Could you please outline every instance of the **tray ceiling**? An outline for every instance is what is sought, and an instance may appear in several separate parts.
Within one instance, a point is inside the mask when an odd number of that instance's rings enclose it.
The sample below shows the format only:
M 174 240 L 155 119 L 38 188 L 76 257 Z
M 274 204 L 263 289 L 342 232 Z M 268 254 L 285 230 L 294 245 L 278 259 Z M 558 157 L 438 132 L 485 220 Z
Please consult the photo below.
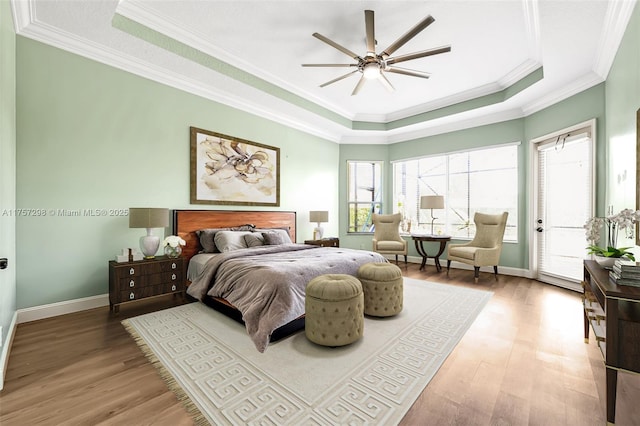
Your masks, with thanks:
M 636 1 L 481 1 L 317 1 L 91 0 L 16 0 L 12 2 L 17 33 L 234 107 L 253 113 L 340 143 L 390 143 L 525 116 L 586 89 L 605 80 Z M 389 93 L 378 81 L 368 81 L 356 97 L 351 94 L 360 76 L 353 75 L 321 89 L 319 85 L 346 73 L 344 68 L 302 68 L 301 63 L 352 63 L 349 57 L 312 36 L 315 31 L 361 55 L 366 55 L 364 9 L 374 10 L 376 42 L 380 51 L 429 14 L 436 21 L 396 51 L 400 55 L 451 44 L 451 52 L 403 63 L 402 67 L 431 73 L 428 79 L 386 73 L 396 90 Z

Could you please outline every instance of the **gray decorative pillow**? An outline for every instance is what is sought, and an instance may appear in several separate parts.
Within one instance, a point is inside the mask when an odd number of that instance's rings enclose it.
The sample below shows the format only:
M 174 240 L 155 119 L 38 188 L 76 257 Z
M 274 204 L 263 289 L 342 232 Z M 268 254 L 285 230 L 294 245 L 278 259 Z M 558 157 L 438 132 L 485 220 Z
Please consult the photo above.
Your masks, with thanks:
M 279 245 L 287 243 L 281 233 L 277 233 L 272 231 L 273 232 L 263 232 L 262 235 L 263 236 L 265 245 Z
M 244 238 L 245 235 L 251 235 L 251 231 L 220 231 L 215 234 L 214 241 L 217 248 L 222 253 L 234 250 L 248 248 Z
M 288 229 L 278 228 L 275 228 L 271 229 L 255 229 L 256 233 L 260 232 L 261 233 L 275 233 L 281 236 L 284 242 L 280 244 L 285 244 L 292 243 L 291 237 L 290 237 Z
M 253 247 L 262 246 L 265 244 L 264 237 L 259 233 L 253 233 L 245 235 L 244 234 L 244 239 L 246 244 L 249 248 Z
M 202 252 L 205 253 L 218 253 L 219 251 L 216 246 L 214 240 L 216 233 L 220 231 L 227 231 L 231 228 L 208 228 L 195 231 L 197 236 L 203 249 Z

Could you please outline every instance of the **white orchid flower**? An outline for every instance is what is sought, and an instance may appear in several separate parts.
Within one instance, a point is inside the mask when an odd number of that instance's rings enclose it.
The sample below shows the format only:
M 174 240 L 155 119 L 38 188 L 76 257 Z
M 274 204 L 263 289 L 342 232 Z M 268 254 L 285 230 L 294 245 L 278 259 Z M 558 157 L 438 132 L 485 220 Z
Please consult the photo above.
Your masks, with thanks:
M 172 236 L 167 236 L 164 240 L 164 246 L 176 247 L 179 245 L 183 246 L 186 245 L 186 241 L 181 238 L 177 236 L 171 235 Z

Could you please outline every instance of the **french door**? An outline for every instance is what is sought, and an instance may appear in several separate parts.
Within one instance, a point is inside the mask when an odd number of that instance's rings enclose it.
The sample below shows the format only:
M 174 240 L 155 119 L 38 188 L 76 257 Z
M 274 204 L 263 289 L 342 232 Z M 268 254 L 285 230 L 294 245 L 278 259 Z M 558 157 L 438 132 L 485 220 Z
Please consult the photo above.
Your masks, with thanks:
M 586 255 L 586 241 L 584 225 L 593 212 L 594 200 L 594 146 L 595 122 L 592 121 L 533 142 L 534 175 L 534 230 L 532 238 L 534 245 L 533 253 L 534 257 L 533 268 L 535 278 L 541 281 L 580 291 L 580 283 L 583 277 L 583 261 Z

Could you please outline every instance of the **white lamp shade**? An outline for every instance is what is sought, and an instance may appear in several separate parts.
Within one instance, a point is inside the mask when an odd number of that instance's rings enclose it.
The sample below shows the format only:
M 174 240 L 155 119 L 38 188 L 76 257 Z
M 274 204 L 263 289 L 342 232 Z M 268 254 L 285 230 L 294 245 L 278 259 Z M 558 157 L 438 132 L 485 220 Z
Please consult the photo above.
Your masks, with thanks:
M 310 222 L 315 223 L 324 223 L 328 222 L 328 211 L 310 211 L 309 214 L 310 218 Z
M 444 197 L 439 195 L 430 195 L 428 196 L 421 196 L 420 207 L 422 209 L 444 209 Z

